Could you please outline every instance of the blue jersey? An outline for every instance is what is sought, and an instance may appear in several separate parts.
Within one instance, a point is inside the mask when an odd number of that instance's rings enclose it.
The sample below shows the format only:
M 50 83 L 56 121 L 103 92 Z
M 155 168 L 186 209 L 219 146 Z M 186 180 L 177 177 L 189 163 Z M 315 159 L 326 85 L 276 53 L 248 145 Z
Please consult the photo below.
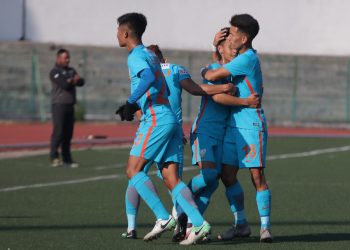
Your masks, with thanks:
M 179 123 L 182 123 L 182 106 L 181 108 L 182 98 L 181 96 L 182 92 L 182 87 L 180 83 L 183 80 L 191 77 L 187 70 L 182 66 L 168 63 L 162 63 L 161 65 L 163 73 L 166 79 L 166 81 L 170 91 L 169 101 L 172 109 L 176 116 Z
M 231 61 L 223 66 L 226 69 L 230 72 L 233 78 L 232 80 L 236 87 L 238 92 L 237 96 L 241 98 L 246 98 L 254 93 L 258 93 L 261 99 L 263 96 L 263 82 L 261 69 L 260 62 L 255 50 L 249 49 L 244 53 L 239 55 Z M 229 125 L 233 127 L 263 131 L 267 130 L 266 123 L 264 113 L 262 108 L 257 109 L 239 106 L 232 106 L 232 113 L 229 121 Z
M 140 81 L 140 72 L 145 69 L 150 69 L 154 74 L 156 79 L 155 80 L 147 91 L 137 102 L 139 105 L 143 114 L 141 121 L 143 123 L 152 123 L 153 125 L 159 125 L 177 123 L 176 117 L 171 109 L 168 97 L 168 91 L 167 87 L 158 58 L 143 45 L 139 45 L 131 50 L 128 56 L 128 65 L 131 82 L 131 94 L 136 89 Z
M 211 96 L 202 96 L 201 102 L 198 114 L 192 126 L 191 133 L 195 133 L 204 134 L 208 135 L 217 139 L 223 139 L 225 132 L 227 120 L 230 114 L 230 107 L 219 104 L 214 101 Z M 205 80 L 203 83 L 208 84 L 223 84 L 229 82 L 228 79 L 223 79 L 213 82 L 209 82 Z M 207 68 L 212 69 L 216 69 L 222 66 L 218 63 L 213 63 Z

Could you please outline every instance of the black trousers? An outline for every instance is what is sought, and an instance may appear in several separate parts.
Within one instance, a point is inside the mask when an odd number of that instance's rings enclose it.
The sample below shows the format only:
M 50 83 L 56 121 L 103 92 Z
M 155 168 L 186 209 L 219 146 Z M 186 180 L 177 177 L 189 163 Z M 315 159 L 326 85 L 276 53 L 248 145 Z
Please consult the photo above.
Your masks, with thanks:
M 67 163 L 72 162 L 71 151 L 70 149 L 71 145 L 71 140 L 73 135 L 74 123 L 74 105 L 68 104 L 52 104 L 52 115 L 53 129 L 51 137 L 50 154 L 51 159 L 59 158 L 59 154 L 58 149 L 61 145 L 61 153 L 63 162 Z

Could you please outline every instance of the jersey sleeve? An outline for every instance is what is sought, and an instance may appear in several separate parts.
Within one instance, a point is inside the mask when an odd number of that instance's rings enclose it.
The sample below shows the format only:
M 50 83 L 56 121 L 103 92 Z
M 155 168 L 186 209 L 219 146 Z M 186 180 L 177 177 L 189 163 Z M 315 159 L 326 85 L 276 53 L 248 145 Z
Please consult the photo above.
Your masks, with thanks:
M 179 65 L 177 69 L 179 78 L 179 81 L 181 81 L 185 79 L 191 78 L 190 74 L 189 74 L 187 69 L 184 67 Z
M 151 69 L 151 68 L 146 59 L 142 54 L 138 53 L 139 54 L 131 54 L 128 58 L 128 66 L 131 73 L 131 75 L 135 75 L 139 76 L 142 70 L 147 69 Z
M 232 76 L 248 75 L 251 70 L 251 67 L 249 67 L 249 59 L 248 57 L 244 55 L 240 55 L 235 58 L 228 63 L 222 66 L 230 72 Z

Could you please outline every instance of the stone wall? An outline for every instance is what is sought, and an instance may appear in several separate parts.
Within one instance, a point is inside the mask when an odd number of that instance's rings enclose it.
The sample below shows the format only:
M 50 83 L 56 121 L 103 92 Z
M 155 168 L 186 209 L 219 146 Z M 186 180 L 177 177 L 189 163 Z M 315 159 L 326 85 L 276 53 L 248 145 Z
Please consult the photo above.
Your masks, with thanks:
M 343 124 L 350 122 L 350 100 L 349 58 L 343 57 L 308 56 L 278 55 L 262 54 L 261 60 L 264 77 L 264 97 L 263 102 L 266 115 L 270 124 L 292 124 L 296 125 L 312 123 Z M 0 119 L 40 119 L 44 120 L 50 118 L 50 83 L 48 75 L 54 63 L 56 50 L 60 47 L 56 45 L 25 42 L 1 42 L 0 50 Z M 126 63 L 127 53 L 124 49 L 105 47 L 77 46 L 65 46 L 71 53 L 71 63 L 86 80 L 86 86 L 78 90 L 79 103 L 85 107 L 85 118 L 91 120 L 99 119 L 108 120 L 115 119 L 114 111 L 117 106 L 125 101 L 129 94 L 129 79 Z M 200 82 L 199 69 L 210 62 L 210 52 L 164 50 L 163 54 L 172 62 L 186 66 L 191 73 L 194 80 Z M 183 93 L 183 111 L 185 120 L 193 120 L 198 110 L 200 98 Z

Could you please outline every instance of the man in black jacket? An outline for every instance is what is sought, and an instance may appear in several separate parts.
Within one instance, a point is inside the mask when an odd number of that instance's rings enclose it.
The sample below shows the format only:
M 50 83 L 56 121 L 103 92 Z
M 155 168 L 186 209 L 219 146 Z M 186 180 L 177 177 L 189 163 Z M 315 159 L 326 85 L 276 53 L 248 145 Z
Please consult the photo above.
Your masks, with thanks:
M 62 165 L 62 163 L 66 166 L 74 168 L 79 166 L 77 163 L 73 161 L 70 148 L 74 125 L 74 105 L 76 102 L 76 86 L 84 86 L 84 79 L 80 77 L 74 68 L 69 67 L 70 57 L 69 51 L 65 49 L 58 49 L 56 56 L 56 63 L 50 74 L 50 79 L 52 83 L 52 90 L 51 94 L 52 98 L 52 113 L 53 129 L 51 137 L 50 155 L 52 167 L 58 167 Z M 62 162 L 60 159 L 58 151 L 59 145 L 61 147 Z

